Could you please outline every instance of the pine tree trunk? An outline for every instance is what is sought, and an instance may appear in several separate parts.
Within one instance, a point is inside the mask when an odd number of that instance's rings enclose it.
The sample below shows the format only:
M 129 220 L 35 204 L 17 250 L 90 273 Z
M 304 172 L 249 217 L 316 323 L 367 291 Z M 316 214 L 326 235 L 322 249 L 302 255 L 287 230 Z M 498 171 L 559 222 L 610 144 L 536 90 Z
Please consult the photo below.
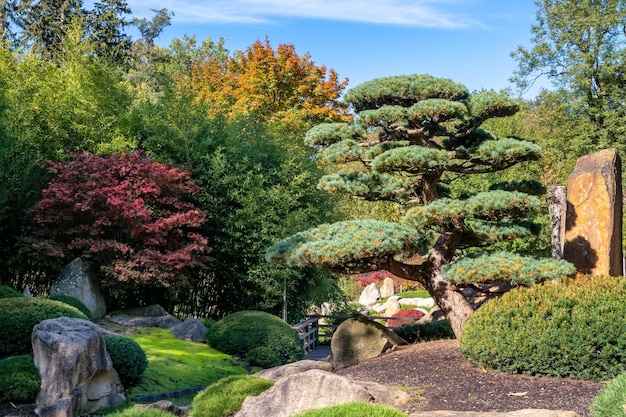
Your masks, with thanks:
M 458 290 L 454 284 L 444 280 L 441 267 L 450 261 L 455 252 L 461 237 L 459 232 L 450 232 L 441 235 L 430 254 L 428 259 L 429 267 L 425 274 L 426 286 L 433 299 L 445 315 L 457 339 L 461 336 L 464 327 L 474 312 L 469 302 L 463 294 Z

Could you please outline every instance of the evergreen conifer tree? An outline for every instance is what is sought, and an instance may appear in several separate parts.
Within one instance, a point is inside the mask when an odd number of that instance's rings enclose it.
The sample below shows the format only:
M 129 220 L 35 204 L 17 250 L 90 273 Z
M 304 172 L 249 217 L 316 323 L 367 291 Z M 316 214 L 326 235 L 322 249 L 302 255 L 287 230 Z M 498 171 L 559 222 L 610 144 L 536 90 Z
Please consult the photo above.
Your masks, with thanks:
M 500 241 L 533 235 L 535 229 L 527 217 L 540 207 L 539 198 L 513 189 L 485 191 L 465 199 L 451 198 L 446 192 L 446 184 L 468 175 L 501 171 L 521 162 L 540 159 L 542 149 L 536 144 L 516 138 L 498 138 L 479 128 L 486 119 L 514 115 L 519 109 L 519 103 L 505 94 L 488 91 L 470 94 L 466 87 L 450 80 L 424 75 L 411 75 L 380 78 L 359 85 L 346 93 L 345 98 L 357 115 L 353 123 L 326 123 L 318 125 L 307 132 L 304 142 L 317 150 L 321 162 L 331 164 L 352 163 L 352 168 L 323 176 L 317 188 L 331 193 L 340 192 L 358 199 L 395 202 L 406 208 L 405 218 L 399 222 L 376 220 L 352 220 L 322 225 L 286 238 L 268 249 L 266 256 L 269 261 L 296 267 L 318 265 L 348 275 L 384 269 L 402 278 L 418 281 L 426 288 L 447 317 L 456 336 L 460 336 L 474 310 L 460 289 L 468 287 L 486 291 L 490 283 L 503 282 L 526 285 L 574 273 L 572 264 L 554 259 L 538 259 L 500 252 L 487 254 L 477 258 L 462 258 L 461 249 L 491 245 Z M 363 168 L 355 171 L 354 163 Z

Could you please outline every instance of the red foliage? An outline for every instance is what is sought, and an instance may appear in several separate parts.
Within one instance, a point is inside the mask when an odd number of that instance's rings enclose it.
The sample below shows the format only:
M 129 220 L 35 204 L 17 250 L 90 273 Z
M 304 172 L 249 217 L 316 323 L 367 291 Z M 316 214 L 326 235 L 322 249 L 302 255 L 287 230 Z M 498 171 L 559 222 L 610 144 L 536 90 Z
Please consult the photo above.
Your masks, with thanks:
M 364 287 L 374 282 L 379 285 L 386 277 L 396 278 L 394 275 L 384 270 L 378 270 L 380 271 L 375 271 L 364 274 L 357 276 L 355 281 Z
M 200 190 L 187 171 L 156 162 L 138 152 L 103 157 L 82 153 L 73 154 L 73 160 L 58 163 L 48 162 L 48 168 L 55 176 L 43 193 L 43 198 L 29 210 L 35 228 L 26 240 L 24 250 L 50 266 L 57 267 L 78 256 L 82 256 L 100 276 L 104 286 L 116 286 L 120 283 L 144 283 L 172 289 L 188 286 L 190 273 L 195 270 L 205 268 L 209 260 L 207 239 L 197 232 L 205 220 L 205 213 L 184 197 Z
M 402 310 L 392 316 L 392 318 L 414 318 L 415 321 L 425 316 L 424 312 L 420 310 L 411 309 L 409 310 Z M 390 319 L 387 323 L 387 327 L 400 327 L 406 325 L 412 324 L 415 322 L 411 320 L 396 320 Z

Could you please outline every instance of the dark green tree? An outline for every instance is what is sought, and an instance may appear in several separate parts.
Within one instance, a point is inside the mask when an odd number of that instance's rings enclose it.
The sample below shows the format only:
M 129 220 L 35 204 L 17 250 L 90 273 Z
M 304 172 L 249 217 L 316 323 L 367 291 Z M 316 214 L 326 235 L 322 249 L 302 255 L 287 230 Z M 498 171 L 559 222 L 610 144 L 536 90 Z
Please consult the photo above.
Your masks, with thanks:
M 132 23 L 124 18 L 132 13 L 125 0 L 103 0 L 94 3 L 94 8 L 91 13 L 90 26 L 90 35 L 95 47 L 96 54 L 101 57 L 105 57 L 115 63 L 123 65 L 128 64 L 130 49 L 132 44 L 130 36 L 125 33 L 125 28 Z
M 83 0 L 43 0 L 39 1 L 25 0 L 19 0 L 16 11 L 16 21 L 20 31 L 20 39 L 23 46 L 30 48 L 47 60 L 55 59 L 64 53 L 63 42 L 72 23 L 78 20 L 84 23 L 87 17 L 87 13 L 83 8 Z
M 502 171 L 519 163 L 540 158 L 542 149 L 536 144 L 516 138 L 498 138 L 481 129 L 481 124 L 488 119 L 516 114 L 520 104 L 506 95 L 488 91 L 472 94 L 461 84 L 427 75 L 411 75 L 376 79 L 353 88 L 344 97 L 358 115 L 353 123 L 320 124 L 307 132 L 304 143 L 319 150 L 319 161 L 330 164 L 358 163 L 363 168 L 358 171 L 333 173 L 322 177 L 317 188 L 332 193 L 341 192 L 357 199 L 393 201 L 406 209 L 402 221 L 354 220 L 325 224 L 289 237 L 268 249 L 267 260 L 290 266 L 318 265 L 341 273 L 354 274 L 386 269 L 402 278 L 420 282 L 429 292 L 448 319 L 457 338 L 474 311 L 461 290 L 467 286 L 484 292 L 493 282 L 510 282 L 516 285 L 526 285 L 575 272 L 571 264 L 553 259 L 540 260 L 507 253 L 494 253 L 475 258 L 463 258 L 462 249 L 490 245 L 496 242 L 533 235 L 534 226 L 525 218 L 540 207 L 539 198 L 517 191 L 484 191 L 464 199 L 453 199 L 446 196 L 446 184 L 469 175 Z
M 626 72 L 626 3 L 622 0 L 536 0 L 537 9 L 536 22 L 531 28 L 533 48 L 518 47 L 512 54 L 518 63 L 518 68 L 512 79 L 523 91 L 541 77 L 547 77 L 558 90 L 561 100 L 568 104 L 568 118 L 586 118 L 581 122 L 586 132 L 586 140 L 598 148 L 613 146 L 624 149 L 619 143 L 625 131 L 624 127 L 626 93 L 622 86 Z

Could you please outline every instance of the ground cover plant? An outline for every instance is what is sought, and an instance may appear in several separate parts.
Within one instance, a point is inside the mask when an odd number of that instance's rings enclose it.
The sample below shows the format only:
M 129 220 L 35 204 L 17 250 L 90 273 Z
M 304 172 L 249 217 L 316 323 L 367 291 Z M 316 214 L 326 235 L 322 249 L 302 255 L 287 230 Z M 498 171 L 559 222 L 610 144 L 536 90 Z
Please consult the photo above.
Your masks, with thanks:
M 511 373 L 591 380 L 605 380 L 613 378 L 626 370 L 626 301 L 626 282 L 620 277 L 583 276 L 573 279 L 566 279 L 529 288 L 519 288 L 483 305 L 471 319 L 460 341 L 460 350 L 470 362 L 489 368 Z
M 406 414 L 392 407 L 366 403 L 348 403 L 319 409 L 311 410 L 294 415 L 293 417 L 350 417 L 357 416 L 380 417 L 406 417 Z
M 248 374 L 242 363 L 233 360 L 232 356 L 216 350 L 202 343 L 195 343 L 176 339 L 167 329 L 151 328 L 128 333 L 126 334 L 141 346 L 148 359 L 148 365 L 139 383 L 127 391 L 127 396 L 131 399 L 137 396 L 161 393 L 199 386 L 207 386 L 226 376 Z
M 621 374 L 609 382 L 600 392 L 593 402 L 590 408 L 591 414 L 594 417 L 612 417 L 625 415 L 624 404 L 626 404 L 626 372 Z
M 194 398 L 190 407 L 190 417 L 225 417 L 230 416 L 240 409 L 246 397 L 258 395 L 272 386 L 275 382 L 253 376 L 241 375 L 225 377 L 202 391 Z

